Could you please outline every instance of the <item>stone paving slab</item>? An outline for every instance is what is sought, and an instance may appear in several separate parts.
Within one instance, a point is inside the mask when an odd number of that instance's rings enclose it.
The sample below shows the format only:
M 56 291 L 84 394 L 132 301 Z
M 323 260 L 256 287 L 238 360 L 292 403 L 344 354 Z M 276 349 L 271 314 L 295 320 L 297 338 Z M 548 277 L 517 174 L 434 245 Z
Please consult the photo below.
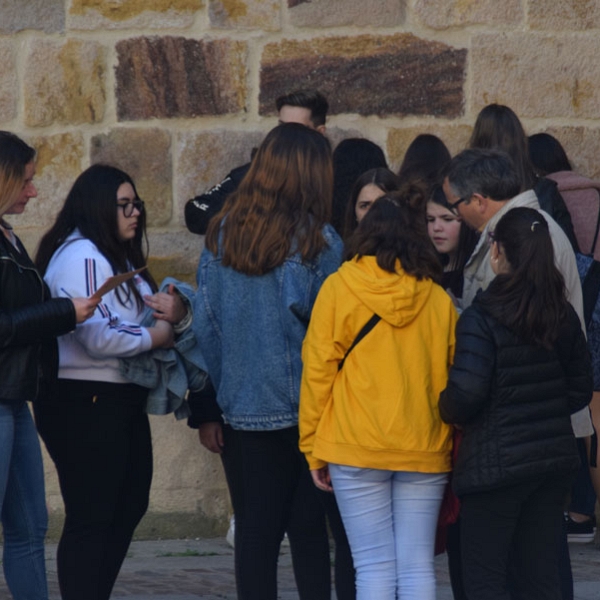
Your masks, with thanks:
M 233 551 L 222 538 L 196 539 L 141 541 L 133 542 L 113 592 L 112 600 L 236 600 L 233 566 Z M 600 549 L 593 544 L 572 544 L 570 548 L 575 584 L 575 600 L 600 600 Z M 293 577 L 289 548 L 283 548 L 280 556 L 279 569 L 279 600 L 298 600 Z M 442 555 L 436 558 L 437 600 L 452 600 L 446 557 Z M 48 544 L 46 548 L 47 566 L 51 600 L 60 600 L 57 581 L 55 560 L 56 544 Z M 0 577 L 0 600 L 12 600 L 3 582 Z

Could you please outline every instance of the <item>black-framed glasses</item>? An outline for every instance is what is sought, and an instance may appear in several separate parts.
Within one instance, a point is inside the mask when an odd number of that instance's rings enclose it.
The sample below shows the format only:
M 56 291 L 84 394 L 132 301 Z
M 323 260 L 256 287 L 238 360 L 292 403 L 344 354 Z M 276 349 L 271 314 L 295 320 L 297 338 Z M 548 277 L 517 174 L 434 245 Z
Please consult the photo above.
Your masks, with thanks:
M 462 197 L 460 198 L 455 202 L 449 205 L 450 210 L 456 215 L 459 216 L 458 209 L 457 207 L 462 203 L 465 202 L 470 199 L 470 196 L 465 196 L 467 197 Z
M 123 212 L 124 217 L 128 218 L 132 216 L 135 209 L 137 209 L 140 214 L 144 211 L 144 203 L 140 198 L 135 200 L 122 203 L 117 202 L 117 206 L 121 208 Z

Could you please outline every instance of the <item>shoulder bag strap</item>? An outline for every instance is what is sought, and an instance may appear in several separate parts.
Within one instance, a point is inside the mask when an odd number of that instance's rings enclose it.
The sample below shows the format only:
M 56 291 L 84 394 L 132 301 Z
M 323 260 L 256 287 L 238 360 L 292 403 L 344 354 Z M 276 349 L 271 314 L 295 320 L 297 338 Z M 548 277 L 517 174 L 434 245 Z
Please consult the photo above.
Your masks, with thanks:
M 338 371 L 341 370 L 348 355 L 353 349 L 373 328 L 381 318 L 378 314 L 374 314 L 369 320 L 361 329 L 357 335 L 353 342 L 346 352 L 343 358 L 338 365 Z

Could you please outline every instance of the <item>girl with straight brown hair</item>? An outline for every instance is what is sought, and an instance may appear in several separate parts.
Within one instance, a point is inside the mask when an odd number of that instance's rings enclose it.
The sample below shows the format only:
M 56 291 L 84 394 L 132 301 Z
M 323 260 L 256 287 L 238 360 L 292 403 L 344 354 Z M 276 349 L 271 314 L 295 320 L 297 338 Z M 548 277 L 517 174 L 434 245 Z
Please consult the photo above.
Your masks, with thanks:
M 273 129 L 261 145 L 245 178 L 209 227 L 197 274 L 198 292 L 194 308 L 194 331 L 199 341 L 225 423 L 222 432 L 222 456 L 235 516 L 235 559 L 238 596 L 241 600 L 275 600 L 277 596 L 277 560 L 281 541 L 287 528 L 293 555 L 302 554 L 302 545 L 310 535 L 309 516 L 294 529 L 289 529 L 293 504 L 304 508 L 313 502 L 314 492 L 306 462 L 298 449 L 298 409 L 301 369 L 301 348 L 316 295 L 326 277 L 340 266 L 342 243 L 328 222 L 331 210 L 332 172 L 329 143 L 321 134 L 299 124 L 287 123 Z M 330 598 L 328 547 L 323 545 L 320 574 L 314 572 L 299 597 L 314 600 Z

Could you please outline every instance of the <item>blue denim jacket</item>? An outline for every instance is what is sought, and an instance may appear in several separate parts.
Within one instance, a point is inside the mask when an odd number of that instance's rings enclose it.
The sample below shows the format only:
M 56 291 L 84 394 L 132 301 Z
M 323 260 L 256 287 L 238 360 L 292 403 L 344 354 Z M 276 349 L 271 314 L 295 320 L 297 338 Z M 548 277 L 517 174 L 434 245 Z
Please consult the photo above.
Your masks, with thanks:
M 189 327 L 176 337 L 174 348 L 158 348 L 132 357 L 119 359 L 119 368 L 122 375 L 134 383 L 150 389 L 146 409 L 147 414 L 164 415 L 174 412 L 176 419 L 183 419 L 191 415 L 186 399 L 188 392 L 201 390 L 205 384 L 206 372 L 201 367 L 203 362 L 193 330 Z M 196 293 L 191 286 L 167 276 L 162 283 L 159 291 L 166 292 L 169 284 L 173 284 L 191 306 Z M 142 326 L 152 326 L 155 322 L 152 309 L 146 307 L 141 323 Z
M 326 225 L 323 232 L 328 245 L 313 261 L 303 263 L 299 255 L 292 255 L 281 265 L 265 275 L 250 276 L 222 266 L 220 257 L 205 249 L 201 255 L 197 276 L 198 290 L 194 303 L 193 330 L 199 342 L 208 372 L 217 392 L 217 400 L 222 411 L 224 420 L 237 430 L 269 430 L 286 428 L 297 424 L 300 380 L 302 371 L 301 350 L 312 308 L 318 292 L 326 277 L 337 270 L 341 261 L 342 243 L 332 226 Z

